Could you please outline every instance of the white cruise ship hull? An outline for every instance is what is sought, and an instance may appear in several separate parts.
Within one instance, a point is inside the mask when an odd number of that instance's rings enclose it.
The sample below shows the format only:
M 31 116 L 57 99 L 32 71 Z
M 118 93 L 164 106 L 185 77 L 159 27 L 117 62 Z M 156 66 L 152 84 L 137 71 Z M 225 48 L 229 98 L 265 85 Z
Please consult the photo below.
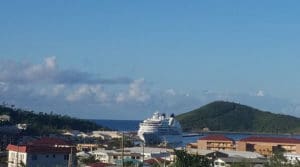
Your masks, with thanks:
M 165 143 L 170 146 L 181 146 L 182 142 L 182 136 L 181 134 L 175 135 L 160 135 L 157 133 L 150 133 L 144 132 L 146 133 L 141 133 L 137 135 L 143 140 L 146 145 L 155 145 Z
M 173 147 L 181 146 L 182 140 L 182 131 L 179 122 L 174 119 L 174 116 L 167 118 L 166 119 L 165 115 L 160 115 L 159 113 L 155 113 L 152 117 L 145 120 L 141 123 L 140 122 L 140 127 L 138 133 L 139 138 L 144 141 L 145 145 L 152 145 L 161 144 L 163 143 Z

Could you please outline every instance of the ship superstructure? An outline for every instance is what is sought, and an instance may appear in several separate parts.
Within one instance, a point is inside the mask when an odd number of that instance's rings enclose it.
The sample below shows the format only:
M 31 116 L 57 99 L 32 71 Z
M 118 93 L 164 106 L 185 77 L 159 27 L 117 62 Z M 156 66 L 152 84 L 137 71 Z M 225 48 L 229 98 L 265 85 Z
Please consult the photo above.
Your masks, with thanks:
M 182 142 L 182 130 L 180 125 L 178 121 L 176 121 L 173 113 L 170 117 L 166 117 L 166 115 L 155 112 L 152 117 L 147 119 L 140 123 L 139 129 L 138 131 L 138 135 L 141 140 L 143 140 L 146 145 L 150 145 L 164 143 L 166 142 L 168 145 L 175 146 L 179 146 Z

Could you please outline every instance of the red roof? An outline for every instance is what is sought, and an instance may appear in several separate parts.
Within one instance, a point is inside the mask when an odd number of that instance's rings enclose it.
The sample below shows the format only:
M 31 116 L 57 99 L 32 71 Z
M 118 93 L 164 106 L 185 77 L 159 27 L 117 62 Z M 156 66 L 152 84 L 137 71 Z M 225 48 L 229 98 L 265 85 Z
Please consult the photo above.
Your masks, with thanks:
M 240 141 L 249 142 L 260 142 L 277 143 L 287 143 L 300 144 L 300 139 L 292 138 L 275 137 L 264 137 L 254 136 L 250 136 L 252 137 L 248 137 L 240 140 Z
M 113 165 L 111 164 L 104 163 L 100 162 L 96 162 L 98 163 L 94 163 L 87 166 L 92 167 L 105 167 Z
M 144 163 L 153 164 L 155 164 L 159 162 L 160 163 L 165 162 L 163 161 L 170 162 L 168 161 L 163 159 L 158 157 L 159 158 L 155 158 L 154 160 L 154 158 L 146 160 L 144 160 Z
M 45 145 L 51 146 L 58 145 L 69 145 L 71 144 L 61 139 L 57 138 L 43 137 L 43 138 L 36 140 L 35 140 L 27 144 L 29 145 L 33 145 L 37 146 L 38 144 L 38 146 Z
M 234 141 L 234 140 L 227 137 L 223 135 L 210 135 L 203 137 L 198 140 L 211 140 L 226 141 Z
M 24 152 L 31 153 L 70 153 L 72 148 L 72 151 L 75 152 L 76 152 L 76 148 L 74 148 L 70 147 L 72 146 L 63 140 L 55 138 L 42 138 L 38 140 L 36 140 L 25 145 L 15 145 L 9 144 L 6 149 L 10 151 Z

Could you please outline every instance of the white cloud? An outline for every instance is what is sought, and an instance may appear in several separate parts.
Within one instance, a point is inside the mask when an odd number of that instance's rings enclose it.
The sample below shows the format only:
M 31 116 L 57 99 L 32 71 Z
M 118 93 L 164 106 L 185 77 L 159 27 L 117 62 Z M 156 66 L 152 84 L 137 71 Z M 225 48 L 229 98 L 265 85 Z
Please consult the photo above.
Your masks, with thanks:
M 2 82 L 0 82 L 0 91 L 4 92 L 8 90 L 8 85 L 6 83 Z
M 66 86 L 63 84 L 57 84 L 59 85 L 55 85 L 52 89 L 53 95 L 56 96 L 62 93 Z
M 168 89 L 164 92 L 168 95 L 173 96 L 177 95 L 176 94 L 176 93 L 174 89 Z
M 265 96 L 265 94 L 263 90 L 259 90 L 256 94 L 256 96 L 261 97 Z
M 108 100 L 108 96 L 107 93 L 104 92 L 101 86 L 102 85 L 81 85 L 68 95 L 66 96 L 66 100 L 73 102 L 83 100 L 94 100 L 98 102 L 104 102 Z
M 122 92 L 117 95 L 116 100 L 118 102 L 131 101 L 144 102 L 150 99 L 150 95 L 144 90 L 144 84 L 145 82 L 143 78 L 142 79 L 138 79 L 133 81 L 129 86 L 129 88 L 127 92 Z
M 56 67 L 56 57 L 54 56 L 50 57 L 45 58 L 45 67 L 49 69 L 55 69 Z
M 12 61 L 0 62 L 0 82 L 5 82 L 13 84 L 37 84 L 41 83 L 46 84 L 103 84 L 129 84 L 131 81 L 131 79 L 127 77 L 105 78 L 99 77 L 99 74 L 94 74 L 86 72 L 75 70 L 68 70 L 60 69 L 57 63 L 56 57 L 52 56 L 54 57 L 49 57 L 45 58 L 43 63 L 37 64 L 23 63 Z

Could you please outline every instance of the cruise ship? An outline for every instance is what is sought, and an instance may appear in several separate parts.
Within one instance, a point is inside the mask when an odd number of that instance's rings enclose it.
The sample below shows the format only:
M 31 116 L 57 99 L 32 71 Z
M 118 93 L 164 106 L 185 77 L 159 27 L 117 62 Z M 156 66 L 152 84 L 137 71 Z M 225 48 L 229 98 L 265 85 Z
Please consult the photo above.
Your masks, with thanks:
M 182 143 L 182 130 L 180 125 L 178 121 L 175 120 L 174 115 L 175 114 L 171 114 L 171 116 L 167 118 L 165 114 L 161 114 L 157 112 L 156 111 L 152 117 L 147 119 L 140 123 L 138 133 L 139 138 L 147 145 L 161 144 L 162 143 L 166 144 L 170 146 L 180 146 Z

